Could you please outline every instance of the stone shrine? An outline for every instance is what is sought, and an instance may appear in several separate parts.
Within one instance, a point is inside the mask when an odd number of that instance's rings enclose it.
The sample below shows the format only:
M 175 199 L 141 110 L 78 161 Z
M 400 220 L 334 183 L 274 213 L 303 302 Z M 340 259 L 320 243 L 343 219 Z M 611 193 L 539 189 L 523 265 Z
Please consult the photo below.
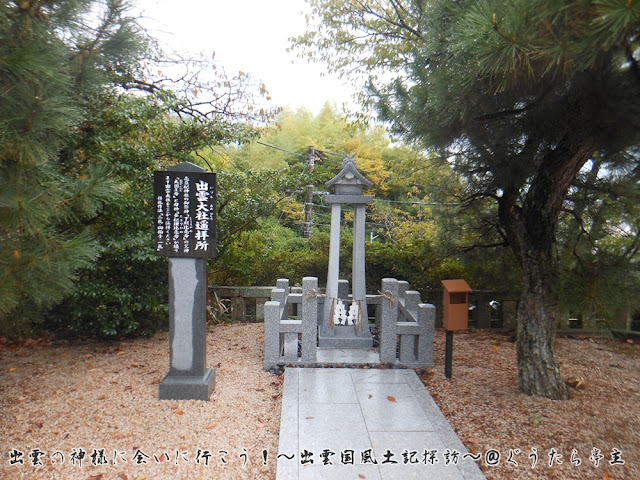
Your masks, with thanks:
M 271 300 L 264 303 L 264 370 L 275 373 L 285 366 L 321 366 L 386 365 L 401 368 L 425 368 L 433 366 L 433 343 L 435 324 L 435 306 L 421 303 L 419 292 L 410 290 L 408 282 L 390 278 L 383 278 L 377 295 L 366 295 L 365 258 L 365 206 L 373 202 L 373 197 L 362 195 L 363 189 L 374 185 L 358 171 L 353 156 L 344 155 L 342 168 L 338 175 L 326 183 L 327 187 L 335 187 L 334 193 L 327 195 L 326 200 L 331 206 L 330 248 L 326 290 L 321 294 L 317 277 L 303 277 L 301 287 L 291 287 L 288 278 L 279 279 L 271 292 Z M 342 204 L 352 204 L 354 208 L 353 238 L 352 293 L 349 295 L 349 281 L 339 278 Z M 369 306 L 378 334 L 378 347 L 373 348 L 374 341 L 369 325 Z
M 366 205 L 373 203 L 373 197 L 362 195 L 363 188 L 372 186 L 373 182 L 364 177 L 358 170 L 355 161 L 355 154 L 351 157 L 345 154 L 341 172 L 326 183 L 327 188 L 334 187 L 335 193 L 326 196 L 326 202 L 331 205 L 330 251 L 323 314 L 318 316 L 319 328 L 318 347 L 347 348 L 372 348 L 373 342 L 368 322 L 365 268 L 365 229 Z M 342 204 L 352 204 L 354 208 L 353 235 L 352 290 L 351 297 L 338 286 L 347 283 L 339 280 L 339 271 Z

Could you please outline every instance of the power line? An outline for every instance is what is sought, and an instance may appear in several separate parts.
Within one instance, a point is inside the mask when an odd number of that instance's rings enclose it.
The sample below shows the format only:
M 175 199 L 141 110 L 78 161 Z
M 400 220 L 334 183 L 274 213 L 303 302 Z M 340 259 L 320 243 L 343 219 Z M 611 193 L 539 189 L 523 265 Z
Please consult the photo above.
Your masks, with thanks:
M 285 152 L 294 155 L 299 156 L 303 158 L 306 158 L 306 154 L 302 154 L 295 152 L 290 151 L 282 148 L 271 145 L 265 143 L 260 141 L 255 142 L 259 144 L 267 147 Z
M 459 206 L 463 203 L 443 202 L 432 202 L 410 201 L 405 201 L 391 200 L 376 198 L 374 201 L 379 202 L 377 201 L 390 203 L 407 204 L 418 205 L 441 206 Z

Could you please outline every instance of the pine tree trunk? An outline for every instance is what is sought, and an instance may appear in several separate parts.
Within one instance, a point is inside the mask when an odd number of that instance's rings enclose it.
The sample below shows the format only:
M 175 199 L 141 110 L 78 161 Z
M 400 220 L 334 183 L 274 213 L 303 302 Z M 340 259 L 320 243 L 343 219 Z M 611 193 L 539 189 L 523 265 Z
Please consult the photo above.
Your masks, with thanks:
M 523 393 L 554 399 L 569 399 L 567 387 L 561 376 L 556 354 L 556 320 L 553 309 L 556 302 L 553 288 L 556 277 L 557 262 L 553 254 L 557 219 L 565 197 L 572 181 L 593 152 L 593 144 L 589 141 L 576 143 L 564 138 L 555 150 L 549 153 L 540 166 L 519 206 L 520 189 L 512 185 L 505 189 L 499 204 L 499 217 L 513 251 L 523 270 L 523 287 L 518 311 L 516 343 L 520 389 Z
M 522 292 L 518 308 L 516 344 L 520 390 L 524 393 L 554 399 L 568 399 L 569 395 L 566 385 L 562 379 L 556 357 L 555 343 L 556 321 L 552 307 L 555 302 L 553 287 L 556 264 L 553 259 L 552 241 L 554 230 L 554 225 L 549 216 L 541 215 L 541 210 L 524 212 L 516 204 L 516 193 L 507 191 L 500 204 L 500 218 L 509 239 L 510 244 L 523 270 L 523 279 Z
M 556 355 L 556 320 L 553 310 L 553 293 L 550 286 L 553 282 L 553 274 L 550 260 L 545 253 L 532 248 L 525 248 L 523 293 L 521 297 L 518 311 L 517 338 L 516 343 L 520 390 L 524 393 L 554 399 L 568 399 L 569 395 L 566 384 L 562 379 Z

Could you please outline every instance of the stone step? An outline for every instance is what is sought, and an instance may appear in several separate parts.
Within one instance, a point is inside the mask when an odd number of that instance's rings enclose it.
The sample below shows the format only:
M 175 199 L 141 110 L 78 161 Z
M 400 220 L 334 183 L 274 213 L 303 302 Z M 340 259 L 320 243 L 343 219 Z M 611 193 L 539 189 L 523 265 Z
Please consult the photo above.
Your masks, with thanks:
M 368 328 L 356 336 L 355 326 L 343 326 L 337 325 L 331 329 L 323 325 L 319 327 L 318 338 L 318 346 L 321 348 L 344 348 L 351 349 L 353 348 L 368 349 L 373 347 L 373 338 Z
M 380 356 L 377 349 L 361 349 L 339 348 L 318 348 L 317 353 L 316 362 L 320 364 L 328 364 L 333 366 L 346 365 L 358 365 L 356 364 L 369 365 L 380 363 Z

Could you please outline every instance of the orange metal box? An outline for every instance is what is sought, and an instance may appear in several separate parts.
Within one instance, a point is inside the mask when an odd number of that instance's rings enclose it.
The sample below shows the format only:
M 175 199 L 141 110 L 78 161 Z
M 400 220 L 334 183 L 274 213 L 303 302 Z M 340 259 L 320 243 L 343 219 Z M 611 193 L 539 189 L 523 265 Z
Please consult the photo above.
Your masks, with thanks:
M 472 291 L 465 280 L 458 279 L 456 280 L 443 280 L 442 283 L 444 288 L 443 297 L 443 326 L 445 330 L 455 331 L 460 330 L 466 330 L 468 327 L 468 294 Z

